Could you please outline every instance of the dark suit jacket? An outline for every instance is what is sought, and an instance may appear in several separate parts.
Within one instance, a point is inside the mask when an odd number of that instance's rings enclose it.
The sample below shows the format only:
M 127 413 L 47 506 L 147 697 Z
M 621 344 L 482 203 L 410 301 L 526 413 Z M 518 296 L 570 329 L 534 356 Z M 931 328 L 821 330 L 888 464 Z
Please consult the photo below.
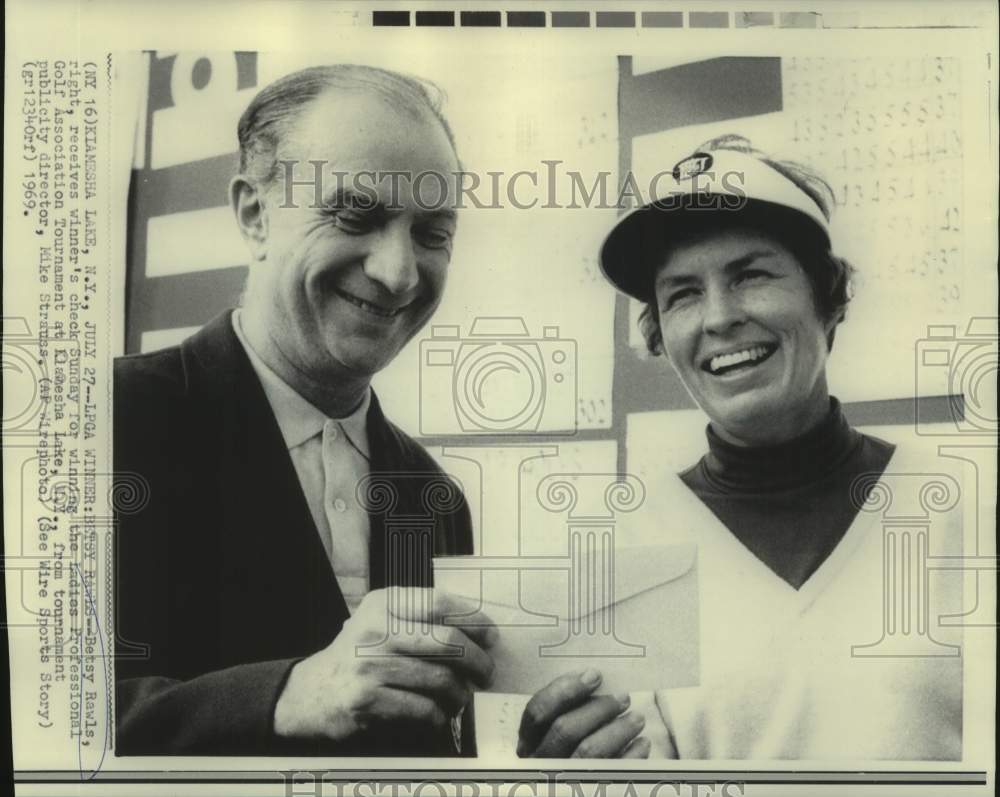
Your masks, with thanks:
M 273 709 L 293 663 L 329 645 L 349 615 L 269 404 L 226 313 L 176 348 L 117 360 L 114 377 L 114 466 L 117 486 L 123 490 L 139 474 L 148 486 L 148 503 L 138 510 L 136 497 L 121 503 L 116 515 L 116 748 L 118 754 L 193 754 L 456 755 L 450 734 L 357 740 L 349 744 L 280 740 L 272 731 Z M 458 491 L 451 505 L 429 512 L 424 497 L 429 484 L 445 477 L 424 449 L 385 419 L 374 396 L 367 418 L 373 478 L 389 480 L 399 503 L 383 512 L 371 511 L 371 589 L 391 584 L 430 586 L 430 556 L 473 552 L 469 509 Z M 473 754 L 469 722 L 465 725 L 463 754 Z

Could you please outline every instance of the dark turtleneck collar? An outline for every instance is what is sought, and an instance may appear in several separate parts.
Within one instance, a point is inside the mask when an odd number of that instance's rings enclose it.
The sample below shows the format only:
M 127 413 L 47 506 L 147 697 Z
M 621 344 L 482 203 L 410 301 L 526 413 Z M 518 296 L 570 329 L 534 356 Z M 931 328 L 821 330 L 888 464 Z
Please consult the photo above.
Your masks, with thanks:
M 862 436 L 848 425 L 837 399 L 830 397 L 830 411 L 820 424 L 797 438 L 772 446 L 743 447 L 726 442 L 708 425 L 707 432 L 709 451 L 701 461 L 704 476 L 710 484 L 723 491 L 744 492 L 775 491 L 798 488 L 817 481 L 837 470 L 850 457 L 862 440 Z

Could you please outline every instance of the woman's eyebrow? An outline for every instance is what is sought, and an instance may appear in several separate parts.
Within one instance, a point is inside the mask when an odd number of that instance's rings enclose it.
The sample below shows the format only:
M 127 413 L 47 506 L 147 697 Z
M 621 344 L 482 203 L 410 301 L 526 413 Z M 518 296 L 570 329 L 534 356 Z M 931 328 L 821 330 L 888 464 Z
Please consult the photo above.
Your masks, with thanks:
M 759 259 L 775 255 L 776 251 L 767 249 L 753 251 L 726 263 L 723 268 L 728 273 L 737 272 Z M 669 274 L 659 277 L 656 281 L 656 286 L 671 287 L 699 283 L 702 279 L 700 275 L 680 273 L 681 274 Z
M 728 272 L 736 272 L 746 267 L 756 260 L 766 257 L 773 256 L 777 253 L 774 250 L 766 249 L 764 250 L 755 250 L 741 257 L 727 263 L 724 268 Z
M 682 274 L 670 275 L 661 277 L 656 280 L 656 287 L 674 287 L 680 285 L 693 284 L 701 282 L 701 277 L 694 274 Z

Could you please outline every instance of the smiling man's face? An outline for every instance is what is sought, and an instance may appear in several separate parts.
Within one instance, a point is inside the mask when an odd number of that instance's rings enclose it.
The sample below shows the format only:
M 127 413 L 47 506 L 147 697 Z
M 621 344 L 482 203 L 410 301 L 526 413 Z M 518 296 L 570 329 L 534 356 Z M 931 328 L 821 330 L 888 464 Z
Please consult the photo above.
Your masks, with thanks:
M 717 433 L 731 442 L 747 445 L 775 444 L 802 434 L 825 417 L 829 404 L 825 373 L 828 325 L 818 316 L 809 280 L 793 254 L 774 238 L 749 228 L 732 228 L 673 247 L 656 275 L 655 289 L 664 348 L 673 366 L 697 404 L 708 414 Z
M 282 160 L 295 160 L 294 179 L 308 183 L 294 186 L 292 206 L 284 207 L 285 191 L 280 174 L 277 186 L 265 196 L 262 261 L 253 266 L 244 309 L 248 323 L 265 333 L 285 368 L 319 384 L 343 377 L 367 379 L 388 364 L 429 319 L 442 298 L 456 223 L 449 196 L 439 197 L 459 165 L 443 127 L 429 114 L 396 110 L 377 94 L 332 89 L 305 108 L 279 153 Z M 322 193 L 317 203 L 311 161 L 322 162 Z M 415 176 L 429 172 L 441 175 L 445 180 L 427 177 L 417 180 L 425 208 L 416 202 Z M 352 195 L 349 189 L 361 172 L 363 190 Z M 402 172 L 377 184 L 377 175 Z

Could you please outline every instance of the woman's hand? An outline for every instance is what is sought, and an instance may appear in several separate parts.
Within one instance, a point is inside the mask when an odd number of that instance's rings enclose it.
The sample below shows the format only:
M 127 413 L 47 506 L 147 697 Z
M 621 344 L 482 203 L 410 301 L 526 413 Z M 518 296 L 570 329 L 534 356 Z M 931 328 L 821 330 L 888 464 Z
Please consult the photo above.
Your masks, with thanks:
M 593 692 L 601 684 L 601 674 L 593 670 L 560 676 L 535 694 L 525 707 L 520 726 L 517 754 L 522 757 L 567 758 L 647 758 L 650 751 L 650 741 L 638 736 L 645 724 L 645 718 L 640 714 L 626 713 L 630 702 L 628 695 L 608 696 L 593 696 Z

